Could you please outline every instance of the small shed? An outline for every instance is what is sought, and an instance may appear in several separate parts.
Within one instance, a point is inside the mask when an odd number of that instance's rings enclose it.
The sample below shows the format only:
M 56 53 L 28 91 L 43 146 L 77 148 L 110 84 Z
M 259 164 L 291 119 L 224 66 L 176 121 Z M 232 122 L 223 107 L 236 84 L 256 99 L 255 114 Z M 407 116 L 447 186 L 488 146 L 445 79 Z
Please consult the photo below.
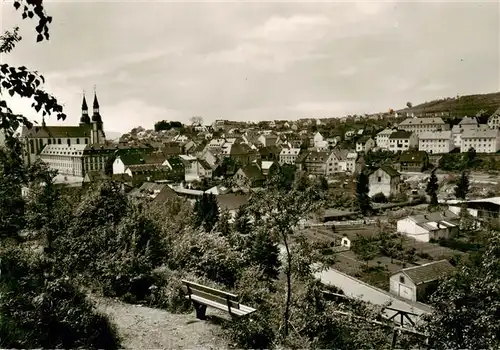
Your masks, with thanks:
M 437 285 L 437 281 L 442 278 L 449 276 L 455 272 L 455 267 L 450 264 L 448 260 L 444 259 L 439 261 L 427 263 L 422 265 L 403 269 L 397 272 L 390 277 L 390 292 L 400 297 L 414 301 L 424 301 L 435 289 Z

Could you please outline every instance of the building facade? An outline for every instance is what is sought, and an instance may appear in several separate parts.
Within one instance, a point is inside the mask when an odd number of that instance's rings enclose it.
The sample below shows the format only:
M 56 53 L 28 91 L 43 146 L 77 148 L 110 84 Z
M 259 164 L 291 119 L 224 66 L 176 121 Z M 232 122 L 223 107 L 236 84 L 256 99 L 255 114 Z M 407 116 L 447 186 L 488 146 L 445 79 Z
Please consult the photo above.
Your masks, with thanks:
M 401 122 L 398 127 L 399 129 L 414 133 L 418 136 L 424 132 L 449 130 L 449 125 L 444 122 L 442 118 L 409 118 Z
M 93 116 L 90 118 L 85 96 L 83 97 L 82 106 L 82 113 L 79 126 L 47 126 L 44 119 L 41 126 L 34 126 L 29 129 L 23 126 L 21 137 L 24 149 L 24 161 L 26 165 L 31 165 L 40 155 L 43 149 L 47 145 L 56 145 L 61 147 L 52 148 L 52 152 L 63 152 L 61 149 L 65 147 L 71 148 L 72 146 L 94 144 L 105 144 L 105 134 L 103 128 L 103 124 L 99 109 L 99 104 L 95 93 L 93 105 Z
M 389 151 L 395 152 L 402 151 L 407 151 L 414 148 L 418 148 L 418 136 L 414 133 L 402 130 L 399 130 L 392 133 L 389 137 Z
M 471 147 L 478 153 L 495 153 L 500 150 L 500 129 L 475 129 L 473 130 L 465 130 L 461 137 L 461 146 L 460 150 L 462 153 L 467 152 Z
M 454 141 L 452 131 L 448 131 L 444 131 L 424 132 L 420 134 L 419 139 L 419 150 L 424 151 L 431 154 L 440 154 L 447 153 L 451 152 L 454 148 Z

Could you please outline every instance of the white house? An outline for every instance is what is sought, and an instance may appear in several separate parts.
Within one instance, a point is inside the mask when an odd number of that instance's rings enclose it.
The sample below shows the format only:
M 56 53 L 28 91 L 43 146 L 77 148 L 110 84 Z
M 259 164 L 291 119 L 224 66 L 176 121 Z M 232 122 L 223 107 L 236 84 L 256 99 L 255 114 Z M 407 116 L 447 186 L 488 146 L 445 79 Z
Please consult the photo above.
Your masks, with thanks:
M 280 165 L 287 164 L 295 164 L 296 160 L 299 155 L 300 151 L 300 148 L 285 148 L 281 150 L 279 157 L 279 161 Z
M 53 170 L 57 170 L 60 175 L 68 175 L 80 177 L 83 177 L 85 172 L 83 158 L 84 151 L 87 145 L 83 144 L 76 144 L 69 146 L 65 144 L 60 145 L 58 144 L 46 144 L 40 153 L 39 158 Z M 104 171 L 104 164 L 102 164 L 103 169 L 95 169 Z
M 349 152 L 346 157 L 346 167 L 345 167 L 347 172 L 354 173 L 356 170 L 356 162 L 358 158 L 358 154 L 355 152 Z
M 498 108 L 489 118 L 487 124 L 488 122 L 488 126 L 493 129 L 497 129 L 500 128 L 500 108 Z
M 362 137 L 361 139 L 356 142 L 356 152 L 365 152 L 365 153 L 369 151 L 376 146 L 375 140 L 369 137 Z
M 457 231 L 459 227 L 458 219 L 459 219 L 458 215 L 448 210 L 441 212 L 435 212 L 426 214 L 409 216 L 397 221 L 397 232 L 403 235 L 413 238 L 418 241 L 427 242 L 441 238 L 448 238 L 454 235 Z
M 467 152 L 470 148 L 474 148 L 478 153 L 495 153 L 500 150 L 500 129 L 474 129 L 472 130 L 465 130 L 461 137 L 461 152 Z
M 422 297 L 426 295 L 429 290 L 427 288 L 436 283 L 439 279 L 450 276 L 455 272 L 455 268 L 448 262 L 450 261 L 443 259 L 445 260 L 435 261 L 418 266 L 405 268 L 397 272 L 390 277 L 390 292 L 393 294 L 412 301 L 421 301 Z
M 389 147 L 389 136 L 396 130 L 394 130 L 390 128 L 386 128 L 378 133 L 376 136 L 376 146 L 382 149 L 388 149 Z
M 408 118 L 403 121 L 399 124 L 398 128 L 406 131 L 414 133 L 418 136 L 424 132 L 432 131 L 449 130 L 449 125 L 444 122 L 441 118 Z
M 401 181 L 399 172 L 392 168 L 388 166 L 383 166 L 373 171 L 372 171 L 368 177 L 369 183 L 369 196 L 371 197 L 379 193 L 383 193 L 387 197 L 399 193 Z
M 264 146 L 266 147 L 271 146 L 275 146 L 278 140 L 278 136 L 273 134 L 263 134 L 258 137 L 258 141 Z
M 320 149 L 324 149 L 328 148 L 328 143 L 321 134 L 320 132 L 316 132 L 316 133 L 313 137 L 313 141 L 314 147 Z
M 418 140 L 419 142 L 419 150 L 424 151 L 431 154 L 438 154 L 447 153 L 451 152 L 454 148 L 454 142 L 453 138 L 452 131 L 448 130 L 449 131 L 443 131 L 425 132 L 421 133 Z
M 402 151 L 407 151 L 413 148 L 418 148 L 418 136 L 414 133 L 402 130 L 399 130 L 392 133 L 389 137 L 389 150 L 393 152 Z

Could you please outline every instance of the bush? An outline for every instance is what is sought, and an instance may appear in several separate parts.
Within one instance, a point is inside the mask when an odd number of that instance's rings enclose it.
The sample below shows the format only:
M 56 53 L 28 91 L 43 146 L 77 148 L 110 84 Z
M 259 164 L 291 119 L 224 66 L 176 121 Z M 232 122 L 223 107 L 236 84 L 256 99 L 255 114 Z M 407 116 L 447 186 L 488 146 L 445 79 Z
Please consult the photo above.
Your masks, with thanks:
M 388 201 L 387 197 L 381 192 L 376 194 L 372 197 L 372 201 L 376 203 L 387 203 Z
M 189 300 L 186 298 L 186 294 L 183 288 L 182 277 L 180 273 L 164 267 L 154 270 L 152 274 L 153 283 L 151 286 L 151 293 L 148 298 L 149 305 L 164 309 L 174 313 L 183 313 L 192 311 L 192 307 Z
M 119 348 L 119 339 L 115 328 L 104 315 L 97 312 L 85 295 L 74 287 L 67 278 L 62 278 L 50 272 L 52 268 L 50 263 L 17 248 L 3 252 L 0 267 L 2 274 L 0 281 L 0 320 L 0 348 L 62 348 L 115 349 Z

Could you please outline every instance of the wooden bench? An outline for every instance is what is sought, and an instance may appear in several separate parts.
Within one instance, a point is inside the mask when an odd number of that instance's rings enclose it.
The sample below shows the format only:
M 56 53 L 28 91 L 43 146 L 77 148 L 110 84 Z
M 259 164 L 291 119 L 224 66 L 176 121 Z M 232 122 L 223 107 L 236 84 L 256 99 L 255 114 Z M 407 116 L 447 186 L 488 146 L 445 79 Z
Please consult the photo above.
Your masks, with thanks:
M 205 319 L 206 310 L 207 306 L 210 306 L 220 310 L 227 311 L 232 316 L 236 316 L 238 317 L 250 314 L 256 311 L 256 309 L 243 305 L 238 302 L 238 296 L 234 294 L 222 291 L 205 286 L 186 280 L 182 280 L 185 286 L 186 296 L 193 304 L 195 308 L 197 318 L 203 320 Z

